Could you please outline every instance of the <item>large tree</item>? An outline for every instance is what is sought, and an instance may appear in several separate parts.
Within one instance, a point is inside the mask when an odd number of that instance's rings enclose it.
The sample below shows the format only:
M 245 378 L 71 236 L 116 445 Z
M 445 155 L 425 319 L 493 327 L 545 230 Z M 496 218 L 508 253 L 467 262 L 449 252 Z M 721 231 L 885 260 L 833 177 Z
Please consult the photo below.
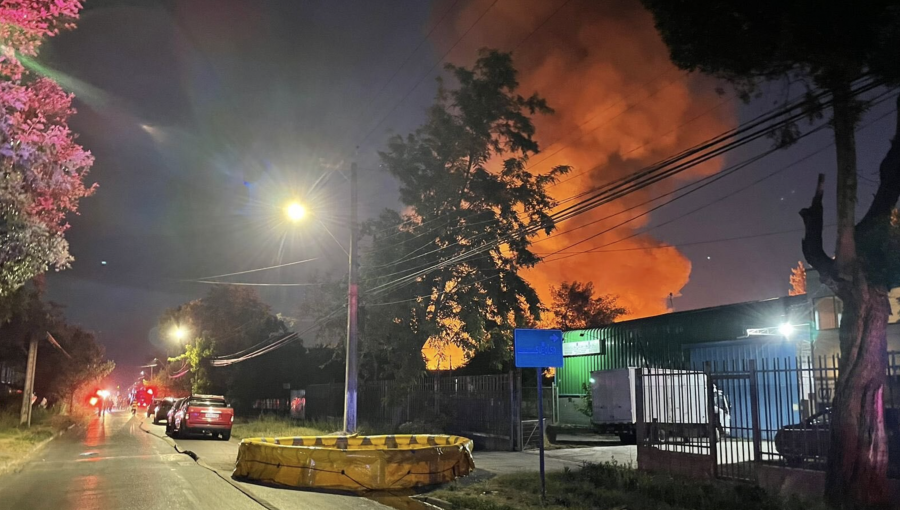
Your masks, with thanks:
M 51 268 L 64 269 L 71 260 L 64 234 L 69 226 L 65 219 L 66 214 L 76 212 L 79 200 L 91 194 L 95 189 L 84 185 L 84 178 L 93 163 L 93 157 L 78 144 L 68 126 L 68 119 L 74 112 L 71 95 L 67 94 L 51 79 L 31 73 L 24 63 L 36 55 L 43 39 L 72 26 L 82 6 L 78 0 L 6 0 L 0 6 L 0 132 L 0 298 L 7 296 L 32 278 Z
M 271 307 L 262 300 L 257 292 L 251 287 L 223 285 L 212 287 L 204 297 L 165 311 L 158 322 L 163 345 L 167 346 L 164 354 L 171 355 L 177 369 L 183 361 L 189 364 L 193 388 L 221 392 L 239 400 L 238 405 L 244 405 L 255 393 L 256 370 L 269 370 L 278 362 L 270 356 L 261 357 L 262 361 L 248 365 L 246 361 L 225 367 L 214 368 L 209 366 L 210 358 L 238 353 L 246 353 L 288 334 L 288 327 L 280 317 L 272 312 Z M 296 361 L 299 354 L 293 349 L 282 349 L 278 351 L 283 358 L 287 354 Z M 177 327 L 184 333 L 186 345 L 181 346 L 173 333 Z
M 596 328 L 611 324 L 619 317 L 627 313 L 626 309 L 618 305 L 616 297 L 611 295 L 594 296 L 593 282 L 582 283 L 577 281 L 563 282 L 559 287 L 551 286 L 551 293 L 552 301 L 548 309 L 554 316 L 554 327 L 565 330 Z
M 883 403 L 886 363 L 886 327 L 890 309 L 887 292 L 891 282 L 888 232 L 891 212 L 900 194 L 900 148 L 896 139 L 880 167 L 880 186 L 866 215 L 857 223 L 855 212 L 857 201 L 857 163 L 855 129 L 866 104 L 855 93 L 854 82 L 863 77 L 869 83 L 896 85 L 900 71 L 900 8 L 894 0 L 858 2 L 797 2 L 717 0 L 642 0 L 654 15 L 658 29 L 671 52 L 672 61 L 684 70 L 697 70 L 730 80 L 746 93 L 763 81 L 784 78 L 806 82 L 810 90 L 824 91 L 831 110 L 837 163 L 837 242 L 833 257 L 825 252 L 822 241 L 824 180 L 820 177 L 811 206 L 801 212 L 807 229 L 802 244 L 805 258 L 843 302 L 844 312 L 840 328 L 841 369 L 833 405 L 831 445 L 827 471 L 826 500 L 837 508 L 888 506 L 886 478 L 887 456 Z
M 165 311 L 160 319 L 159 326 L 160 334 L 168 337 L 165 341 L 174 346 L 173 332 L 175 328 L 180 328 L 192 337 L 203 336 L 216 344 L 215 355 L 227 355 L 248 348 L 273 336 L 286 334 L 287 328 L 284 323 L 260 297 L 258 292 L 251 287 L 222 285 L 212 287 L 204 297 Z
M 514 326 L 530 322 L 541 313 L 537 292 L 518 274 L 520 269 L 534 266 L 540 259 L 530 249 L 531 236 L 554 229 L 550 212 L 555 203 L 546 191 L 569 167 L 559 166 L 540 176 L 527 172 L 528 159 L 539 151 L 531 116 L 552 112 L 539 95 L 521 96 L 510 53 L 483 50 L 472 68 L 447 65 L 454 86 L 440 84 L 434 104 L 428 109 L 425 123 L 410 135 L 392 137 L 381 155 L 383 168 L 398 180 L 401 201 L 406 207 L 404 214 L 387 211 L 367 227 L 371 248 L 363 262 L 361 286 L 366 313 L 363 343 L 381 353 L 381 371 L 411 378 L 424 371 L 420 349 L 425 342 L 453 343 L 472 353 L 496 345 L 509 346 Z
M 44 301 L 42 286 L 39 281 L 21 288 L 15 293 L 18 303 L 15 313 L 6 321 L 0 322 L 0 359 L 13 363 L 24 369 L 29 344 L 32 339 L 37 339 L 39 348 L 35 380 L 35 392 L 40 398 L 47 397 L 51 403 L 73 403 L 75 393 L 83 389 L 89 384 L 108 375 L 116 365 L 105 358 L 105 349 L 97 341 L 94 334 L 67 322 L 61 306 Z M 48 334 L 52 335 L 59 347 L 48 342 Z

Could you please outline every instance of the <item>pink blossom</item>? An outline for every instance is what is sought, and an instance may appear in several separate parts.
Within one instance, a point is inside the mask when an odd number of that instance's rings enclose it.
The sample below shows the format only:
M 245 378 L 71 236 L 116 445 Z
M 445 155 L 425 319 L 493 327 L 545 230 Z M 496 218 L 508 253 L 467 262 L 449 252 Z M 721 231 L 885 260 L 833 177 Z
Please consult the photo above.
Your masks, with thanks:
M 7 286 L 24 283 L 19 272 L 14 279 L 8 274 L 9 268 L 28 257 L 33 261 L 26 266 L 46 269 L 50 264 L 62 269 L 71 257 L 62 234 L 69 226 L 65 215 L 77 212 L 79 200 L 92 194 L 97 184 L 86 186 L 84 180 L 94 161 L 93 156 L 75 141 L 75 136 L 68 127 L 68 118 L 76 112 L 72 106 L 73 97 L 48 78 L 31 76 L 16 55 L 35 56 L 44 38 L 56 35 L 62 29 L 72 28 L 82 6 L 80 0 L 1 0 L 0 5 L 0 175 L 5 175 L 0 190 L 0 197 L 6 197 L 6 203 L 15 203 L 17 217 L 26 225 L 32 225 L 47 232 L 48 243 L 34 253 L 5 252 L 0 245 L 0 296 L 12 289 Z

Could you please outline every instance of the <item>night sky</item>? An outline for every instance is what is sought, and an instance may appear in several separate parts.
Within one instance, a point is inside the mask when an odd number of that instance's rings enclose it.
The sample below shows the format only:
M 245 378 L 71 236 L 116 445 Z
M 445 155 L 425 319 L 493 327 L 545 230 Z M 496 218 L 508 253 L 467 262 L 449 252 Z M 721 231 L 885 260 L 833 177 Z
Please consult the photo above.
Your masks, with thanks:
M 209 286 L 189 280 L 310 258 L 316 261 L 239 280 L 265 283 L 308 282 L 314 272 L 342 277 L 347 258 L 328 233 L 345 243 L 348 187 L 342 172 L 356 159 L 361 175 L 361 214 L 368 218 L 384 207 L 398 207 L 395 183 L 378 168 L 377 151 L 391 132 L 407 133 L 421 121 L 435 89 L 432 72 L 402 103 L 400 99 L 441 57 L 467 25 L 451 13 L 452 29 L 436 31 L 388 83 L 394 72 L 448 8 L 481 10 L 491 2 L 357 1 L 278 1 L 180 0 L 176 2 L 89 0 L 76 30 L 54 38 L 43 47 L 41 59 L 75 95 L 79 111 L 70 124 L 97 159 L 88 180 L 100 183 L 96 196 L 84 200 L 68 234 L 74 261 L 72 269 L 48 276 L 50 298 L 66 306 L 69 319 L 97 332 L 109 355 L 123 368 L 144 362 L 159 339 L 154 327 L 163 309 L 203 296 Z M 691 264 L 689 279 L 674 304 L 680 310 L 786 295 L 790 270 L 801 258 L 799 209 L 807 205 L 818 171 L 829 175 L 825 224 L 834 223 L 834 156 L 833 147 L 725 200 L 650 232 L 654 239 L 675 245 L 799 229 L 791 233 L 680 247 Z M 745 170 L 652 214 L 648 227 L 663 223 L 736 190 L 831 143 L 827 129 Z M 861 210 L 874 192 L 875 171 L 892 135 L 893 119 L 890 115 L 858 133 Z M 491 39 L 502 19 L 486 19 L 448 55 L 448 61 L 469 65 L 482 44 L 511 49 L 544 18 L 539 16 L 532 26 L 504 27 L 510 40 Z M 515 53 L 525 60 L 538 53 L 554 34 L 580 22 L 579 10 L 592 8 L 586 0 L 575 0 L 527 38 L 529 47 Z M 279 214 L 283 202 L 294 195 L 310 201 L 325 224 L 285 225 Z M 260 287 L 261 295 L 278 311 L 294 316 L 303 287 Z M 733 104 L 731 124 L 769 109 L 782 88 L 775 84 L 750 105 Z M 589 266 L 600 275 L 618 270 L 594 255 L 566 261 Z M 721 164 L 739 161 L 770 146 L 762 140 L 729 154 Z M 893 106 L 889 101 L 867 112 L 863 125 L 885 115 Z M 376 128 L 376 122 L 397 104 L 397 108 Z M 578 82 L 578 72 L 558 77 Z M 374 131 L 357 150 L 360 139 Z

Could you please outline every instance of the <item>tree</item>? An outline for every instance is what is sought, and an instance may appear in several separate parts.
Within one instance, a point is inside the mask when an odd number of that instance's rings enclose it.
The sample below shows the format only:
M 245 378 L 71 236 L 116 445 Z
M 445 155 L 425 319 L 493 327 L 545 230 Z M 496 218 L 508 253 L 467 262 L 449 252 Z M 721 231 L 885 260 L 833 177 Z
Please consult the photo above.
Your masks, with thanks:
M 206 337 L 202 336 L 198 336 L 191 342 L 185 345 L 185 352 L 178 356 L 168 359 L 173 362 L 185 360 L 190 368 L 191 378 L 191 389 L 192 393 L 209 393 L 212 386 L 212 382 L 209 375 L 209 361 L 215 352 L 215 343 Z
M 61 306 L 43 301 L 43 285 L 38 281 L 32 285 L 24 286 L 14 293 L 17 303 L 15 312 L 9 319 L 0 324 L 0 358 L 15 362 L 24 367 L 29 342 L 34 338 L 38 339 L 39 352 L 35 378 L 35 393 L 42 397 L 47 397 L 50 402 L 68 402 L 70 410 L 75 393 L 112 372 L 115 366 L 114 362 L 106 360 L 104 347 L 98 343 L 94 334 L 79 327 L 67 323 Z M 48 332 L 53 336 L 65 353 L 47 341 Z
M 791 288 L 788 295 L 792 296 L 803 295 L 807 293 L 806 276 L 806 271 L 805 267 L 802 262 L 798 262 L 798 266 L 792 269 L 790 279 Z
M 194 387 L 198 386 L 233 397 L 238 386 L 237 381 L 252 381 L 257 377 L 252 368 L 265 370 L 277 362 L 269 357 L 248 367 L 244 362 L 225 367 L 218 367 L 210 371 L 208 365 L 209 358 L 228 355 L 252 349 L 284 336 L 289 332 L 283 320 L 272 312 L 271 307 L 263 301 L 253 288 L 223 285 L 214 287 L 202 298 L 165 311 L 159 321 L 159 329 L 165 338 L 165 344 L 173 347 L 167 354 L 179 352 L 181 348 L 171 337 L 172 328 L 179 327 L 195 338 L 194 342 L 186 345 L 183 354 L 172 356 L 172 360 L 192 360 L 191 371 Z M 245 391 L 239 395 L 245 400 L 251 396 Z M 281 350 L 282 355 L 289 352 L 297 354 L 293 351 Z M 246 385 L 240 389 L 247 389 Z
M 844 312 L 840 329 L 841 369 L 833 405 L 831 446 L 827 469 L 826 500 L 837 509 L 888 506 L 886 478 L 887 456 L 883 414 L 883 395 L 886 366 L 886 327 L 890 309 L 887 295 L 890 282 L 888 240 L 891 211 L 900 195 L 900 147 L 896 138 L 880 167 L 880 186 L 866 215 L 857 224 L 855 214 L 857 198 L 857 163 L 854 129 L 866 104 L 857 96 L 853 83 L 863 76 L 872 84 L 897 84 L 900 71 L 896 48 L 900 47 L 900 8 L 891 0 L 850 3 L 741 2 L 734 0 L 706 0 L 692 1 L 642 0 L 655 16 L 656 25 L 670 51 L 673 62 L 682 69 L 696 70 L 730 80 L 745 96 L 763 81 L 779 78 L 804 81 L 814 99 L 813 87 L 825 92 L 830 99 L 837 165 L 837 243 L 833 258 L 826 253 L 822 243 L 824 178 L 820 177 L 811 206 L 802 211 L 806 231 L 802 244 L 805 259 L 843 302 Z
M 53 333 L 61 347 L 72 357 L 67 357 L 54 348 L 45 348 L 40 354 L 38 381 L 50 388 L 48 392 L 50 399 L 62 400 L 67 398 L 69 410 L 73 409 L 76 393 L 108 376 L 115 368 L 115 362 L 105 358 L 105 349 L 97 342 L 94 334 L 77 326 L 67 325 Z M 36 384 L 37 389 L 41 389 L 41 384 Z
M 531 238 L 540 231 L 551 232 L 555 226 L 549 212 L 556 204 L 545 189 L 570 169 L 562 165 L 536 177 L 525 169 L 530 157 L 539 151 L 531 116 L 553 112 L 539 95 L 519 96 L 517 76 L 510 54 L 483 49 L 472 69 L 446 65 L 457 86 L 452 90 L 439 81 L 438 93 L 424 124 L 409 136 L 393 136 L 380 156 L 385 170 L 399 181 L 401 202 L 408 208 L 405 214 L 387 210 L 364 230 L 372 245 L 362 267 L 366 312 L 364 341 L 379 353 L 383 371 L 399 377 L 414 377 L 424 371 L 421 349 L 426 340 L 455 344 L 471 352 L 511 343 L 513 328 L 540 316 L 540 303 L 536 292 L 519 274 L 520 269 L 534 266 L 541 259 L 530 251 Z
M 43 38 L 58 34 L 59 30 L 72 28 L 82 6 L 78 0 L 8 0 L 0 8 L 0 44 L 2 51 L 0 62 L 0 297 L 7 296 L 35 276 L 51 268 L 65 269 L 71 260 L 64 234 L 69 226 L 65 220 L 67 214 L 77 212 L 79 200 L 93 193 L 95 187 L 84 185 L 84 179 L 94 161 L 92 155 L 75 142 L 75 136 L 68 127 L 68 118 L 75 112 L 71 105 L 73 97 L 48 78 L 34 75 L 25 67 L 36 54 Z
M 618 306 L 616 296 L 608 295 L 594 297 L 594 288 L 592 282 L 581 283 L 577 281 L 570 282 L 563 282 L 559 287 L 551 286 L 552 303 L 550 309 L 555 318 L 554 326 L 565 331 L 570 330 L 596 328 L 611 324 L 619 317 L 628 312 L 624 307 Z
M 259 343 L 274 335 L 283 335 L 288 331 L 282 320 L 273 313 L 270 306 L 262 301 L 257 291 L 250 287 L 222 285 L 215 286 L 202 298 L 164 312 L 159 325 L 161 333 L 168 336 L 174 327 L 180 327 L 198 336 L 205 336 L 216 343 L 216 355 L 227 355 Z

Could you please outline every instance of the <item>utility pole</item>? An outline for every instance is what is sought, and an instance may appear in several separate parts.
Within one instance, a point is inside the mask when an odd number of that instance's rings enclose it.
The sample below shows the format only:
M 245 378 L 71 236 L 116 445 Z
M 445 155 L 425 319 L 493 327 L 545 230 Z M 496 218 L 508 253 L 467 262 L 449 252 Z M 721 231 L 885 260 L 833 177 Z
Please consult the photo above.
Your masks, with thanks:
M 28 354 L 22 405 L 20 419 L 20 424 L 26 424 L 30 427 L 32 411 L 32 396 L 34 389 L 34 383 L 36 364 L 36 359 L 38 347 L 38 340 L 36 336 L 32 335 L 30 339 Z
M 344 408 L 344 430 L 347 434 L 356 432 L 357 426 L 357 390 L 358 368 L 357 364 L 358 338 L 358 299 L 359 295 L 358 282 L 358 257 L 357 253 L 358 229 L 358 200 L 357 167 L 355 161 L 351 164 L 350 175 L 350 227 L 349 266 L 348 305 L 348 317 L 346 353 L 345 397 Z

